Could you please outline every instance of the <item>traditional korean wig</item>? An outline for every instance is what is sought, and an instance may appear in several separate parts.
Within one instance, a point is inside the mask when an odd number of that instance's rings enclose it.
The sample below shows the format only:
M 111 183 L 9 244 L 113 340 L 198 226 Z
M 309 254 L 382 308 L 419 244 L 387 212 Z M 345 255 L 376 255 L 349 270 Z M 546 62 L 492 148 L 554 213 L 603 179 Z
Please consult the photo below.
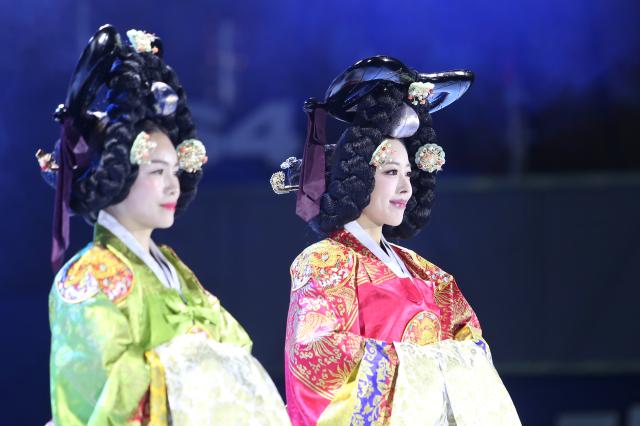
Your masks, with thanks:
M 162 61 L 160 56 L 150 52 L 137 52 L 131 45 L 122 43 L 116 59 L 104 82 L 107 89 L 105 99 L 95 99 L 92 103 L 104 102 L 106 115 L 99 120 L 90 112 L 82 112 L 75 120 L 94 153 L 90 167 L 74 179 L 70 202 L 70 206 L 74 213 L 82 215 L 92 221 L 100 210 L 125 199 L 137 176 L 138 166 L 131 164 L 129 157 L 132 144 L 138 132 L 159 130 L 166 134 L 176 147 L 184 139 L 196 138 L 196 130 L 186 103 L 186 95 L 174 70 Z M 165 116 L 157 113 L 156 99 L 151 92 L 151 85 L 156 82 L 166 83 L 178 97 L 175 113 Z M 177 213 L 184 211 L 196 194 L 198 184 L 202 176 L 202 171 L 191 173 L 180 171 L 179 176 L 181 193 L 177 206 Z
M 99 211 L 124 200 L 137 176 L 139 166 L 131 160 L 132 145 L 140 132 L 162 131 L 177 146 L 184 141 L 196 139 L 196 131 L 186 100 L 186 95 L 174 70 L 162 60 L 163 49 L 161 40 L 154 35 L 134 30 L 127 32 L 129 41 L 123 41 L 113 26 L 105 25 L 99 29 L 89 41 L 73 73 L 65 102 L 58 107 L 54 116 L 62 126 L 61 138 L 50 155 L 40 150 L 37 154 L 43 176 L 56 190 L 56 202 L 54 212 L 52 264 L 59 267 L 69 240 L 69 214 L 79 214 L 91 223 L 95 222 Z M 180 193 L 175 212 L 183 212 L 195 196 L 203 172 L 199 168 L 179 171 Z
M 461 70 L 431 73 L 421 73 L 388 56 L 373 56 L 356 62 L 336 77 L 327 90 L 323 102 L 311 97 L 306 101 L 304 108 L 308 118 L 308 130 L 302 160 L 291 157 L 281 164 L 281 170 L 272 175 L 270 183 L 277 195 L 297 191 L 296 214 L 308 223 L 322 237 L 340 229 L 346 224 L 357 219 L 369 203 L 374 187 L 376 166 L 371 164 L 374 153 L 387 138 L 398 139 L 404 144 L 413 167 L 411 177 L 412 195 L 406 206 L 402 222 L 397 226 L 383 226 L 383 232 L 386 237 L 406 239 L 416 235 L 428 222 L 435 194 L 436 174 L 444 163 L 444 151 L 436 143 L 436 134 L 432 127 L 431 114 L 450 105 L 466 93 L 474 79 L 473 72 Z M 326 143 L 325 120 L 327 114 L 349 125 L 335 145 Z
M 357 107 L 353 125 L 344 131 L 331 156 L 326 179 L 326 192 L 322 195 L 319 214 L 310 223 L 313 229 L 322 234 L 328 234 L 341 228 L 347 223 L 357 219 L 368 204 L 374 187 L 374 177 L 376 169 L 370 162 L 374 151 L 388 136 L 395 112 L 403 105 L 406 94 L 393 85 L 383 85 L 364 97 Z M 411 177 L 412 195 L 407 204 L 402 223 L 394 227 L 386 226 L 382 229 L 386 237 L 397 238 L 409 238 L 417 234 L 428 221 L 435 193 L 436 174 L 420 170 L 413 164 Z M 436 135 L 431 125 L 431 116 L 428 111 L 428 105 L 420 105 L 415 108 L 420 120 L 420 126 L 417 132 L 411 137 L 400 139 L 405 145 L 411 163 L 421 145 L 436 142 Z

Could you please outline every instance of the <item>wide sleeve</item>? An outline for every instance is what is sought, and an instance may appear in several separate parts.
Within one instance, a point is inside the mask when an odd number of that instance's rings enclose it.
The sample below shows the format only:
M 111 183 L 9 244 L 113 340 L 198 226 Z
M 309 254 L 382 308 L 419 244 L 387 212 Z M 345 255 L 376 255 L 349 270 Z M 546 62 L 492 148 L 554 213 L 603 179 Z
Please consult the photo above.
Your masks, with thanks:
M 63 298 L 58 289 L 71 287 L 63 280 L 55 285 L 50 296 L 50 319 L 52 338 L 50 365 L 50 384 L 53 417 L 56 425 L 110 425 L 137 424 L 128 421 L 138 406 L 148 389 L 150 380 L 143 350 L 134 342 L 127 317 L 106 294 L 102 292 L 91 274 L 87 273 L 74 286 L 81 291 L 82 297 L 74 299 Z
M 480 323 L 474 311 L 460 290 L 455 279 L 450 274 L 442 273 L 437 276 L 435 295 L 436 301 L 440 307 L 442 312 L 443 331 L 445 332 L 445 338 L 455 338 L 460 341 L 459 333 L 463 333 L 464 338 L 471 337 L 472 333 L 481 333 Z
M 291 269 L 292 288 L 285 347 L 285 369 L 287 408 L 293 425 L 305 425 L 326 424 L 337 425 L 369 420 L 379 420 L 387 414 L 392 380 L 397 359 L 392 344 L 365 338 L 359 335 L 357 327 L 358 309 L 355 284 L 356 276 L 356 257 L 347 247 L 325 241 L 307 248 L 294 262 Z

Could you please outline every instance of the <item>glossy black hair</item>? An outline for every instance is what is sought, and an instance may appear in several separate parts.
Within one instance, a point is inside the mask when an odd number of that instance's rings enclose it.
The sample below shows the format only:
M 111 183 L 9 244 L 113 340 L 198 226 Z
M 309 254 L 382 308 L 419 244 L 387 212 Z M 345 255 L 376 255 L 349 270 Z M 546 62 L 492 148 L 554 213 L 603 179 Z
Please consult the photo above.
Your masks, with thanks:
M 356 116 L 352 124 L 342 135 L 328 163 L 326 190 L 321 199 L 320 212 L 310 223 L 311 227 L 323 237 L 340 229 L 347 223 L 357 219 L 369 203 L 374 184 L 375 167 L 369 164 L 373 151 L 390 135 L 394 111 L 401 107 L 406 97 L 405 93 L 392 84 L 387 84 L 379 87 L 366 96 L 357 106 Z M 404 239 L 414 236 L 425 226 L 429 218 L 435 194 L 436 174 L 423 171 L 413 165 L 411 175 L 412 195 L 407 205 L 402 223 L 396 227 L 384 226 L 382 231 L 386 237 Z M 427 105 L 414 106 L 420 120 L 419 129 L 413 136 L 400 140 L 404 143 L 411 163 L 421 145 L 437 142 Z
M 186 103 L 186 95 L 174 70 L 153 53 L 138 52 L 128 45 L 123 45 L 116 60 L 106 78 L 105 84 L 108 90 L 106 94 L 106 116 L 100 119 L 93 114 L 86 114 L 74 120 L 75 125 L 81 132 L 95 153 L 92 166 L 74 180 L 70 203 L 71 209 L 89 220 L 94 221 L 99 210 L 120 202 L 126 198 L 138 172 L 138 166 L 130 163 L 129 157 L 132 144 L 139 131 L 160 130 L 166 134 L 175 146 L 184 140 L 196 137 L 196 130 Z M 175 113 L 169 116 L 158 115 L 154 110 L 154 97 L 150 90 L 152 82 L 163 82 L 170 86 L 178 96 L 178 103 Z M 177 204 L 177 213 L 183 212 L 196 195 L 198 184 L 202 176 L 202 170 L 194 173 L 180 172 L 179 177 L 181 194 Z

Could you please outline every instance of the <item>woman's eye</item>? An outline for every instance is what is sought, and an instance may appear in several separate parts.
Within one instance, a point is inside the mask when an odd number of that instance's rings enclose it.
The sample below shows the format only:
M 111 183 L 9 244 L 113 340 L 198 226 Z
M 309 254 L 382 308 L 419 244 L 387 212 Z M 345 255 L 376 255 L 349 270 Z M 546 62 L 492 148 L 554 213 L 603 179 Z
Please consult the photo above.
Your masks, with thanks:
M 162 169 L 157 169 L 159 170 L 155 170 L 151 172 L 151 174 L 162 175 L 163 175 L 164 170 Z
M 384 174 L 389 175 L 390 175 L 394 176 L 398 174 L 398 170 L 396 169 L 390 169 L 392 170 L 388 170 L 384 172 Z
M 406 175 L 407 177 L 411 177 L 412 176 L 412 172 L 407 172 Z

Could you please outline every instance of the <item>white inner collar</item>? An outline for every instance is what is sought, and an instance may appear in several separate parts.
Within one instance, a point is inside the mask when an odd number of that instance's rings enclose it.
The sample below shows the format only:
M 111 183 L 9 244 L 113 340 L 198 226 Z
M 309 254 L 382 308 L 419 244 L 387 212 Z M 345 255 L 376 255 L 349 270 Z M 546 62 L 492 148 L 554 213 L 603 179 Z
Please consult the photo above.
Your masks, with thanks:
M 135 238 L 116 218 L 104 210 L 101 210 L 98 215 L 97 223 L 105 228 L 119 239 L 138 257 L 147 265 L 165 287 L 174 289 L 181 293 L 181 288 L 179 279 L 176 271 L 172 264 L 170 263 L 152 240 L 150 242 L 149 251 L 145 251 L 138 241 Z
M 400 278 L 412 278 L 411 274 L 404 263 L 386 240 L 383 234 L 381 237 L 381 244 L 386 248 L 386 253 L 373 239 L 355 220 L 344 225 L 345 230 L 351 234 L 364 246 L 368 249 L 396 275 Z

